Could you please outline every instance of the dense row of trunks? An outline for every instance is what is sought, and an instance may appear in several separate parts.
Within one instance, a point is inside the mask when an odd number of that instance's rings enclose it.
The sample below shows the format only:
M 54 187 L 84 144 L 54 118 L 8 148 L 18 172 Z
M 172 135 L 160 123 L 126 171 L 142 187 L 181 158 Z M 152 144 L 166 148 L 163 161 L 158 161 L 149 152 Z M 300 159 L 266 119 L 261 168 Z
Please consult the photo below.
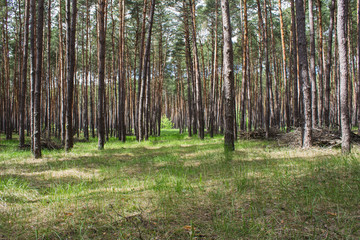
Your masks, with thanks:
M 241 0 L 240 16 L 240 37 L 241 51 L 239 65 L 234 65 L 230 16 L 232 12 L 228 1 L 214 0 L 213 15 L 210 19 L 209 40 L 204 45 L 198 35 L 196 0 L 184 0 L 179 3 L 183 48 L 183 57 L 176 57 L 177 63 L 169 67 L 169 46 L 163 30 L 163 15 L 157 14 L 163 3 L 153 0 L 143 0 L 143 7 L 137 8 L 133 39 L 129 38 L 126 0 L 120 0 L 117 8 L 112 0 L 99 0 L 96 6 L 96 36 L 92 36 L 91 3 L 87 0 L 81 15 L 77 13 L 78 4 L 76 0 L 66 0 L 65 7 L 66 22 L 63 17 L 63 0 L 58 2 L 58 19 L 51 19 L 51 0 L 45 5 L 43 1 L 25 0 L 24 10 L 18 10 L 19 15 L 16 27 L 18 48 L 10 56 L 7 0 L 1 35 L 2 35 L 0 126 L 0 131 L 5 133 L 7 139 L 11 139 L 14 130 L 19 132 L 19 146 L 24 147 L 26 134 L 31 136 L 31 148 L 36 158 L 41 156 L 41 138 L 49 140 L 53 137 L 61 139 L 67 151 L 72 149 L 74 136 L 82 133 L 86 140 L 99 135 L 99 149 L 103 149 L 106 141 L 113 135 L 124 142 L 127 135 L 134 134 L 139 141 L 146 140 L 152 135 L 161 135 L 161 118 L 166 115 L 182 133 L 187 130 L 189 136 L 196 134 L 203 139 L 207 130 L 212 138 L 217 133 L 225 134 L 225 144 L 233 150 L 238 130 L 245 131 L 264 129 L 268 138 L 272 127 L 289 131 L 295 127 L 303 128 L 303 147 L 311 147 L 311 129 L 320 127 L 341 128 L 344 142 L 343 149 L 347 153 L 350 149 L 350 128 L 360 124 L 360 67 L 359 0 L 357 8 L 357 43 L 352 42 L 354 30 L 349 31 L 351 18 L 348 1 L 330 0 L 329 25 L 325 28 L 328 36 L 324 37 L 322 0 L 309 0 L 307 10 L 304 0 L 290 0 L 290 25 L 286 27 L 281 0 L 277 6 L 280 24 L 279 52 L 274 31 L 275 6 L 271 0 L 256 0 L 257 27 L 249 27 L 249 2 Z M 175 92 L 166 88 L 165 77 L 168 67 L 174 70 Z M 47 34 L 43 34 L 44 28 L 44 4 L 47 8 Z M 52 40 L 53 25 L 57 25 L 58 44 Z M 308 12 L 309 36 L 305 31 Z M 108 48 L 112 50 L 110 60 Z M 217 26 L 222 22 L 222 30 Z M 157 28 L 154 35 L 153 24 Z M 56 56 L 52 56 L 55 48 Z

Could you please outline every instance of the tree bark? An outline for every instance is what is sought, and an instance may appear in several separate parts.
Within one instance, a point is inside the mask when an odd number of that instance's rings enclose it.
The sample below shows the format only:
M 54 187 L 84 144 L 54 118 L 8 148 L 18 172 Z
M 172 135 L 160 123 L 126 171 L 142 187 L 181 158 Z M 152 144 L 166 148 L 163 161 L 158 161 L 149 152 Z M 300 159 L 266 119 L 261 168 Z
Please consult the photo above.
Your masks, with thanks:
M 291 21 L 292 25 L 291 29 L 292 37 L 291 60 L 291 75 L 290 73 L 291 80 L 290 80 L 293 84 L 293 103 L 292 101 L 293 109 L 293 113 L 294 125 L 295 127 L 299 127 L 299 120 L 300 118 L 298 93 L 299 89 L 298 83 L 297 56 L 298 56 L 297 51 L 297 39 L 295 13 L 295 7 L 294 0 L 291 0 L 291 17 L 292 15 Z
M 2 30 L 3 46 L 3 56 L 5 75 L 5 79 L 6 84 L 4 83 L 4 117 L 6 140 L 11 140 L 12 138 L 12 128 L 11 123 L 12 125 L 11 110 L 11 103 L 10 82 L 10 72 L 9 53 L 9 49 L 8 16 L 8 11 L 9 13 L 8 7 L 8 3 L 9 2 L 5 1 L 5 16 L 2 23 L 4 26 Z
M 191 56 L 189 26 L 188 17 L 188 13 L 186 4 L 186 0 L 183 0 L 183 4 L 184 24 L 184 30 L 185 34 L 184 38 L 185 44 L 185 54 L 187 70 L 188 95 L 188 109 L 189 113 L 188 114 L 188 136 L 191 137 L 192 135 L 192 129 L 193 119 L 192 115 L 193 111 L 193 91 L 192 87 L 193 79 L 193 65 Z
M 332 61 L 331 62 L 332 54 L 332 49 L 333 33 L 334 25 L 335 5 L 336 0 L 332 0 L 331 2 L 330 13 L 329 34 L 328 44 L 327 55 L 326 60 L 327 58 L 325 69 L 325 81 L 324 108 L 324 123 L 325 127 L 329 127 L 330 125 L 330 77 Z
M 340 107 L 341 123 L 342 145 L 342 153 L 350 153 L 350 129 L 349 118 L 348 95 L 348 51 L 347 47 L 348 43 L 347 41 L 348 23 L 347 19 L 348 15 L 348 0 L 338 0 L 337 15 L 337 32 L 339 52 L 340 82 Z
M 243 56 L 242 63 L 243 61 L 242 70 L 243 79 L 242 77 L 241 96 L 241 109 L 240 128 L 243 131 L 247 130 L 246 129 L 246 105 L 247 97 L 246 99 L 247 87 L 247 75 L 248 63 L 247 59 L 248 39 L 248 35 L 247 6 L 247 2 L 248 1 L 244 0 L 243 4 L 244 18 L 243 23 L 244 21 L 243 48 Z
M 125 73 L 125 33 L 124 35 L 125 29 L 125 1 L 121 0 L 120 2 L 119 0 L 120 21 L 119 40 L 119 73 L 118 71 L 119 77 L 119 93 L 118 110 L 119 132 L 119 139 L 123 142 L 127 141 L 126 140 L 126 135 L 125 112 L 125 82 L 126 84 Z
M 258 103 L 258 112 L 259 110 L 258 119 L 259 124 L 261 127 L 259 128 L 264 128 L 264 121 L 263 102 L 263 83 L 262 79 L 263 61 L 264 38 L 263 36 L 264 30 L 262 14 L 260 0 L 257 0 L 257 5 L 258 9 L 257 10 L 258 14 L 259 36 L 260 39 L 259 44 L 259 86 L 258 95 L 259 93 Z
M 98 48 L 99 46 L 98 55 L 98 76 L 99 80 L 98 89 L 98 122 L 97 126 L 98 132 L 98 149 L 100 150 L 104 149 L 105 139 L 105 121 L 104 117 L 105 111 L 105 85 L 104 81 L 105 75 L 105 35 L 105 10 L 106 0 L 98 0 Z
M 270 69 L 268 51 L 269 47 L 268 38 L 268 34 L 267 13 L 267 6 L 266 4 L 267 0 L 265 0 L 264 2 L 265 20 L 263 33 L 264 31 L 264 47 L 265 63 L 266 81 L 266 85 L 265 106 L 265 132 L 266 138 L 269 138 L 270 124 L 270 90 L 271 92 L 270 85 Z
M 35 36 L 36 14 L 36 4 L 35 0 L 31 0 L 30 3 L 30 12 L 31 10 L 30 17 L 30 47 L 31 69 L 30 90 L 30 130 L 31 142 L 30 147 L 31 145 L 31 150 L 34 154 L 34 102 L 35 80 L 36 64 L 35 51 L 36 45 Z
M 23 54 L 22 69 L 21 86 L 20 107 L 19 105 L 20 117 L 20 123 L 19 140 L 19 144 L 20 148 L 24 146 L 25 140 L 25 105 L 26 99 L 27 85 L 27 81 L 28 59 L 28 50 L 29 28 L 29 20 L 30 0 L 26 0 L 25 3 L 25 17 L 23 47 Z
M 202 101 L 202 92 L 201 81 L 200 70 L 198 53 L 197 44 L 196 23 L 195 6 L 195 2 L 192 2 L 195 0 L 189 0 L 190 4 L 191 15 L 192 23 L 192 34 L 193 50 L 194 56 L 195 82 L 196 104 L 197 111 L 197 115 L 199 135 L 198 135 L 200 139 L 204 139 L 204 115 Z
M 61 8 L 62 10 L 61 4 L 62 0 L 59 0 L 59 76 L 61 91 L 60 93 L 61 97 L 61 104 L 60 102 L 61 108 L 61 114 L 60 118 L 61 128 L 61 139 L 63 144 L 65 145 L 66 131 L 66 100 L 65 83 L 63 67 L 64 63 L 63 58 L 63 48 L 62 19 Z
M 302 90 L 304 98 L 304 111 L 305 119 L 304 128 L 303 147 L 307 148 L 311 147 L 312 143 L 312 128 L 311 105 L 311 89 L 309 81 L 308 72 L 307 47 L 306 39 L 305 22 L 305 17 L 304 4 L 303 0 L 296 0 L 296 15 L 297 21 L 298 47 L 299 61 L 300 77 L 300 81 L 302 86 Z
M 47 21 L 48 26 L 48 30 L 47 55 L 48 59 L 47 60 L 47 70 L 46 89 L 47 100 L 46 104 L 47 108 L 46 110 L 47 112 L 46 117 L 47 115 L 46 124 L 47 122 L 46 131 L 47 129 L 46 134 L 47 139 L 50 139 L 51 135 L 51 91 L 50 87 L 51 83 L 51 0 L 49 0 L 48 3 L 48 23 Z
M 89 4 L 88 0 L 86 0 L 86 40 L 85 59 L 85 82 L 84 101 L 84 117 L 83 115 L 84 123 L 84 137 L 88 142 L 89 138 L 89 130 L 88 111 L 88 87 L 89 67 L 88 55 L 89 49 L 89 20 Z
M 319 32 L 318 30 L 319 35 L 318 42 L 319 50 L 318 54 L 319 64 L 318 76 L 319 86 L 319 94 L 318 115 L 318 122 L 320 127 L 322 127 L 323 123 L 324 100 L 323 95 L 324 89 L 323 84 L 324 86 L 324 80 L 323 75 L 324 67 L 323 62 L 324 64 L 323 51 L 323 36 L 322 23 L 322 19 L 321 0 L 317 0 L 318 8 L 318 24 Z
M 37 30 L 36 65 L 35 81 L 34 100 L 34 158 L 41 158 L 41 111 L 40 113 L 41 107 L 41 89 L 42 71 L 43 49 L 43 38 L 44 4 L 44 0 L 38 0 L 38 19 Z
M 286 52 L 285 39 L 284 26 L 282 13 L 281 4 L 281 0 L 278 1 L 279 7 L 280 22 L 281 34 L 282 52 L 283 62 L 283 66 L 282 70 L 284 85 L 284 104 L 285 106 L 284 117 L 286 129 L 287 133 L 290 129 L 290 118 L 289 99 L 289 95 L 288 80 L 286 70 Z
M 143 140 L 143 130 L 144 108 L 145 92 L 146 84 L 147 70 L 148 70 L 147 66 L 148 62 L 150 59 L 150 54 L 151 40 L 152 32 L 153 20 L 155 8 L 155 0 L 152 0 L 151 8 L 150 10 L 150 14 L 149 25 L 148 34 L 145 52 L 143 75 L 141 80 L 142 80 L 139 98 L 138 115 L 138 120 L 139 118 L 138 125 L 138 131 L 139 141 Z
M 146 33 L 145 29 L 146 23 L 147 0 L 144 0 L 143 7 L 143 19 L 142 23 L 141 40 L 141 46 L 139 54 L 140 54 L 139 61 L 139 75 L 138 82 L 137 97 L 136 112 L 136 116 L 135 123 L 136 121 L 135 128 L 135 134 L 138 141 L 139 139 L 139 128 L 138 130 L 139 124 L 139 120 L 140 122 L 139 115 L 140 99 L 141 85 L 143 81 L 142 82 L 143 67 L 145 63 L 144 64 L 145 52 L 145 38 Z
M 225 151 L 232 151 L 235 149 L 234 144 L 234 94 L 233 90 L 234 88 L 234 78 L 233 57 L 232 36 L 232 32 L 230 18 L 229 4 L 228 0 L 221 0 L 222 16 L 223 28 L 224 50 L 223 60 L 224 66 L 224 81 L 225 113 Z
M 358 111 L 357 113 L 358 131 L 358 135 L 360 135 L 360 0 L 358 0 L 357 3 L 357 106 Z
M 313 0 L 308 0 L 309 8 L 309 15 L 310 35 L 310 62 L 309 75 L 311 83 L 311 97 L 312 117 L 312 127 L 316 129 L 317 123 L 318 112 L 317 97 L 317 86 L 316 82 L 315 63 L 315 35 L 314 26 L 313 5 Z
M 215 27 L 214 38 L 214 45 L 213 52 L 214 50 L 213 56 L 214 54 L 213 63 L 213 72 L 211 81 L 210 94 L 210 120 L 209 124 L 210 130 L 210 137 L 213 138 L 214 134 L 214 128 L 215 116 L 214 112 L 215 106 L 215 96 L 216 92 L 215 88 L 216 86 L 215 84 L 218 80 L 218 53 L 217 55 L 218 49 L 218 0 L 215 0 L 215 24 L 214 29 Z
M 75 64 L 75 42 L 76 26 L 77 4 L 77 0 L 67 0 L 67 89 L 66 102 L 67 106 L 66 107 L 66 125 L 65 148 L 66 151 L 70 151 L 73 146 L 73 134 L 74 136 L 73 129 L 73 96 Z M 70 2 L 72 2 L 72 14 L 70 11 Z

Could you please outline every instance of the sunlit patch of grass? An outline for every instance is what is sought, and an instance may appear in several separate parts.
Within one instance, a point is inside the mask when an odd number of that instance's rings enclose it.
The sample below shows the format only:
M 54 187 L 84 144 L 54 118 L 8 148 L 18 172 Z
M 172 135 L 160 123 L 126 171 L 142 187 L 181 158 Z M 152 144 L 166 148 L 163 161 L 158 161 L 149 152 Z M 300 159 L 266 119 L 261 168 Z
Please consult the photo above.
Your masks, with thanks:
M 33 159 L 29 151 L 18 149 L 17 135 L 11 142 L 0 139 L 0 238 L 9 239 L 145 239 L 188 239 L 191 232 L 197 239 L 266 239 L 341 238 L 356 239 L 360 237 L 360 155 L 359 147 L 355 146 L 351 155 L 342 156 L 339 149 L 315 148 L 308 150 L 279 147 L 276 141 L 249 140 L 235 142 L 236 152 L 224 154 L 223 137 L 218 134 L 213 140 L 207 136 L 203 141 L 194 136 L 190 138 L 185 134 L 178 134 L 178 130 L 165 130 L 160 137 L 150 137 L 149 141 L 138 143 L 133 135 L 124 144 L 111 137 L 102 152 L 97 149 L 97 139 L 92 139 L 88 142 L 77 142 L 71 152 L 44 150 L 42 159 Z

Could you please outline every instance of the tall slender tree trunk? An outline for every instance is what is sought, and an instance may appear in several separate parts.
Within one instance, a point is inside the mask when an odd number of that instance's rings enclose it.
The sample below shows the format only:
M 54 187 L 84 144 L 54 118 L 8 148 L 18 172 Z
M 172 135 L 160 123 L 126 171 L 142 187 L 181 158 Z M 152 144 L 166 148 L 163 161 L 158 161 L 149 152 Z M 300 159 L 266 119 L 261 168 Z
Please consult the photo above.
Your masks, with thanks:
M 317 121 L 318 118 L 317 91 L 316 77 L 315 68 L 315 36 L 314 25 L 313 4 L 313 0 L 308 0 L 309 7 L 310 39 L 310 63 L 309 74 L 311 85 L 311 98 L 312 118 L 312 128 L 316 128 L 318 122 Z
M 234 151 L 234 96 L 233 88 L 234 90 L 234 80 L 233 57 L 232 36 L 232 32 L 230 18 L 229 4 L 228 0 L 221 0 L 222 17 L 223 27 L 224 51 L 224 57 L 223 61 L 224 65 L 224 81 L 225 113 L 225 151 Z
M 185 54 L 187 70 L 188 95 L 188 112 L 189 110 L 188 117 L 188 134 L 190 138 L 192 135 L 192 129 L 193 119 L 192 115 L 193 111 L 193 93 L 194 89 L 192 89 L 193 77 L 193 65 L 191 56 L 190 41 L 189 27 L 188 14 L 186 3 L 186 0 L 183 0 L 183 11 L 184 17 L 185 45 Z M 195 131 L 196 127 L 194 130 L 194 134 L 196 132 Z
M 272 5 L 271 1 L 268 1 L 269 5 L 270 29 L 271 50 L 272 50 L 271 58 L 272 57 L 273 72 L 274 74 L 272 79 L 271 77 L 271 83 L 269 84 L 271 91 L 270 89 L 271 98 L 273 109 L 272 114 L 273 112 L 273 118 L 271 119 L 275 120 L 271 122 L 271 125 L 274 125 L 280 127 L 280 119 L 281 109 L 280 105 L 281 94 L 276 94 L 281 91 L 279 91 L 279 85 L 277 61 L 275 46 L 274 28 L 273 23 Z M 273 87 L 272 80 L 273 79 L 274 81 L 274 85 Z M 274 87 L 274 91 L 273 90 Z
M 37 30 L 36 65 L 35 81 L 34 102 L 34 158 L 40 158 L 41 156 L 41 99 L 41 89 L 42 71 L 43 49 L 43 37 L 44 5 L 44 0 L 38 0 L 38 19 Z
M 210 136 L 211 138 L 214 136 L 215 112 L 214 114 L 215 104 L 215 96 L 216 92 L 215 88 L 216 86 L 215 84 L 218 80 L 218 53 L 217 55 L 218 49 L 218 0 L 215 0 L 215 23 L 214 30 L 215 28 L 214 35 L 214 50 L 213 57 L 214 55 L 213 62 L 213 72 L 211 81 L 210 94 L 210 124 L 209 122 L 210 128 Z
M 303 0 L 296 0 L 296 4 L 297 32 L 299 41 L 298 42 L 299 61 L 300 77 L 300 81 L 302 86 L 302 90 L 304 98 L 304 113 L 305 117 L 304 130 L 303 147 L 307 148 L 311 147 L 312 143 L 312 134 L 311 99 L 311 89 L 309 81 L 308 72 L 307 47 L 306 39 L 305 22 L 305 17 L 304 4 Z
M 76 26 L 77 4 L 77 0 L 67 0 L 67 77 L 67 86 L 66 105 L 67 103 L 66 110 L 66 125 L 65 148 L 66 151 L 70 151 L 73 146 L 73 134 L 74 136 L 73 127 L 73 93 L 74 83 L 75 61 L 75 42 Z M 72 7 L 72 14 L 71 11 L 70 4 Z
M 62 6 L 61 2 L 63 1 L 59 0 L 59 27 L 58 25 L 59 31 L 59 78 L 61 91 L 60 93 L 61 117 L 60 115 L 61 133 L 61 139 L 63 144 L 65 145 L 66 131 L 66 100 L 65 83 L 63 65 L 64 65 L 63 54 L 63 44 L 62 23 L 62 13 L 61 15 L 62 9 L 61 5 Z
M 26 93 L 27 91 L 27 82 L 28 60 L 28 50 L 29 28 L 29 22 L 30 4 L 30 0 L 26 0 L 25 3 L 25 19 L 23 41 L 23 57 L 22 66 L 21 89 L 20 104 L 19 108 L 20 114 L 20 121 L 19 142 L 19 146 L 23 148 L 25 141 L 25 117 L 26 119 L 25 112 Z
M 94 104 L 95 106 L 94 99 L 95 93 L 94 86 L 95 84 L 93 83 L 91 71 L 91 61 L 92 63 L 91 56 L 92 56 L 91 52 L 92 44 L 91 39 L 90 37 L 89 44 L 89 53 L 90 51 L 89 58 L 89 69 L 90 75 L 89 73 L 90 97 L 90 122 L 91 134 L 92 138 L 95 138 L 95 113 Z
M 337 15 L 337 32 L 339 52 L 340 82 L 340 107 L 341 123 L 342 145 L 342 153 L 350 153 L 350 123 L 349 119 L 348 92 L 348 50 L 347 46 L 348 44 L 347 40 L 348 26 L 348 19 L 347 21 L 348 13 L 348 0 L 338 0 Z
M 267 3 L 266 5 L 267 0 L 264 0 L 265 21 L 264 24 L 264 47 L 265 63 L 266 83 L 265 107 L 265 128 L 266 138 L 269 138 L 270 126 L 270 93 L 271 89 L 270 82 L 271 84 L 270 75 L 270 69 L 268 52 L 269 48 L 268 37 L 268 32 L 267 7 Z
M 135 136 L 136 134 L 137 123 L 136 118 L 137 114 L 136 109 L 137 102 L 136 99 L 136 73 L 137 65 L 136 67 L 137 61 L 137 53 L 139 46 L 139 21 L 137 16 L 137 18 L 136 32 L 135 35 L 136 35 L 135 40 L 134 60 L 133 77 L 133 82 L 132 101 L 132 123 Z M 138 17 L 138 14 L 137 15 Z
M 119 132 L 119 139 L 123 142 L 127 141 L 126 140 L 126 135 L 125 112 L 125 85 L 126 81 L 125 76 L 125 41 L 125 1 L 121 0 L 120 2 L 119 0 L 120 21 L 119 40 L 119 93 L 118 110 Z
M 30 124 L 31 146 L 31 150 L 34 154 L 34 101 L 35 81 L 36 63 L 35 52 L 36 44 L 35 37 L 36 15 L 36 4 L 35 0 L 31 0 L 30 3 L 30 34 L 30 47 L 31 69 L 30 90 Z
M 290 118 L 289 99 L 289 95 L 288 80 L 286 70 L 286 52 L 285 39 L 284 26 L 282 13 L 281 4 L 281 0 L 278 1 L 279 7 L 280 22 L 281 34 L 282 51 L 283 63 L 282 72 L 284 84 L 284 103 L 285 107 L 284 114 L 284 118 L 286 127 L 286 131 L 288 132 L 290 127 Z
M 240 129 L 244 131 L 246 130 L 246 105 L 247 97 L 246 99 L 247 87 L 247 75 L 248 63 L 247 59 L 248 39 L 248 29 L 247 6 L 247 2 L 248 1 L 244 0 L 243 4 L 244 18 L 243 23 L 244 21 L 243 48 L 243 56 L 242 63 L 243 61 L 242 70 L 243 79 L 242 77 L 241 98 L 241 112 L 240 125 Z
M 358 0 L 357 3 L 357 106 L 358 111 L 357 113 L 358 131 L 359 136 L 360 134 L 360 0 Z
M 50 87 L 51 83 L 51 0 L 49 0 L 48 3 L 48 23 L 47 21 L 48 26 L 48 30 L 47 55 L 48 59 L 47 60 L 47 79 L 46 86 L 47 104 L 46 102 L 47 109 L 47 113 L 46 115 L 47 117 L 46 124 L 47 122 L 46 131 L 47 129 L 46 136 L 49 140 L 51 136 L 51 91 Z
M 324 96 L 323 98 L 324 86 L 324 82 L 323 73 L 324 69 L 323 46 L 323 38 L 322 21 L 322 17 L 321 0 L 317 0 L 318 14 L 318 26 L 319 30 L 318 31 L 319 35 L 318 42 L 319 50 L 318 54 L 319 64 L 318 76 L 319 86 L 319 95 L 318 114 L 318 118 L 319 126 L 321 127 L 323 126 Z
M 15 82 L 14 87 L 14 94 L 16 98 L 17 103 L 17 105 L 15 101 L 13 104 L 13 111 L 17 113 L 14 118 L 15 129 L 19 131 L 19 135 L 20 133 L 20 109 L 22 80 L 22 76 L 23 56 L 23 33 L 23 25 L 22 20 L 21 5 L 19 0 L 18 3 L 18 24 L 17 32 L 16 36 L 18 37 L 18 49 L 17 54 L 18 52 L 19 63 L 14 65 L 18 67 L 15 71 L 15 75 L 19 76 L 18 77 L 18 81 L 15 80 L 16 76 L 14 79 Z M 25 4 L 26 6 L 26 1 Z
M 98 89 L 98 122 L 97 126 L 98 132 L 98 149 L 100 150 L 104 149 L 105 139 L 105 121 L 104 117 L 105 111 L 105 85 L 104 81 L 105 75 L 105 43 L 106 45 L 105 38 L 105 10 L 106 0 L 98 0 L 98 48 L 99 46 L 98 55 L 98 76 L 99 80 Z
M 264 30 L 263 20 L 262 15 L 260 0 L 257 0 L 257 4 L 258 10 L 257 8 L 258 13 L 259 37 L 260 38 L 259 45 L 259 88 L 258 92 L 259 96 L 258 101 L 259 120 L 259 124 L 263 129 L 264 125 L 264 121 L 263 102 L 263 83 L 262 79 L 263 61 L 264 38 L 263 36 Z
M 155 0 L 152 0 L 151 8 L 150 10 L 150 14 L 149 25 L 148 34 L 145 52 L 142 81 L 141 85 L 140 94 L 138 113 L 138 120 L 139 118 L 138 125 L 138 129 L 139 141 L 143 140 L 143 133 L 144 127 L 143 129 L 144 110 L 145 90 L 146 86 L 146 82 L 147 72 L 148 68 L 147 67 L 148 61 L 150 61 L 150 54 L 151 40 L 152 32 L 153 20 L 155 8 Z
M 157 118 L 157 136 L 160 136 L 161 130 L 161 124 L 162 104 L 162 100 L 163 92 L 162 94 L 163 82 L 163 69 L 165 68 L 166 62 L 165 60 L 163 65 L 163 61 L 164 59 L 163 52 L 163 34 L 162 25 L 160 25 L 159 40 L 159 83 L 157 101 L 156 120 Z M 166 53 L 165 56 L 166 58 Z
M 327 58 L 325 69 L 325 80 L 324 107 L 324 125 L 327 127 L 331 126 L 330 125 L 330 79 L 332 60 L 331 62 L 332 55 L 332 51 L 333 33 L 334 25 L 335 5 L 335 0 L 331 0 L 330 14 L 329 33 L 328 46 L 326 60 Z
M 84 137 L 88 142 L 89 138 L 89 134 L 88 107 L 88 87 L 89 67 L 88 55 L 89 51 L 89 20 L 90 22 L 89 15 L 89 4 L 88 0 L 86 0 L 86 40 L 85 59 L 85 82 L 84 101 L 84 117 L 83 115 L 84 123 Z
M 136 121 L 135 128 L 135 132 L 137 140 L 141 140 L 139 138 L 139 128 L 138 130 L 140 120 L 139 118 L 140 98 L 140 93 L 142 88 L 141 85 L 143 81 L 142 80 L 143 71 L 145 54 L 145 41 L 146 29 L 145 31 L 146 20 L 147 0 L 144 0 L 143 7 L 143 19 L 142 23 L 141 40 L 141 46 L 139 54 L 140 54 L 139 61 L 139 75 L 138 82 L 137 97 L 136 112 L 136 118 L 135 123 Z
M 9 43 L 8 18 L 9 12 L 7 0 L 5 2 L 5 16 L 2 23 L 4 26 L 2 30 L 2 36 L 4 44 L 3 49 L 3 59 L 4 63 L 5 77 L 6 87 L 4 87 L 5 96 L 4 99 L 4 103 L 5 109 L 4 107 L 5 117 L 5 126 L 6 140 L 11 140 L 12 138 L 12 128 L 11 123 L 12 125 L 11 108 L 11 103 L 10 82 L 10 73 L 9 52 Z M 15 61 L 16 63 L 16 58 Z
M 300 117 L 299 106 L 298 92 L 299 90 L 298 79 L 298 75 L 297 64 L 298 66 L 297 58 L 298 54 L 297 53 L 297 32 L 296 28 L 295 11 L 294 0 L 291 0 L 291 25 L 292 23 L 291 31 L 292 35 L 291 62 L 291 71 L 290 78 L 291 76 L 291 81 L 293 84 L 293 103 L 292 101 L 293 109 L 293 113 L 294 125 L 295 127 L 299 127 L 299 121 Z
M 151 96 L 150 95 L 151 87 L 150 89 L 151 77 L 151 65 L 150 56 L 147 65 L 148 70 L 147 71 L 146 90 L 146 95 L 144 112 L 145 122 L 145 126 L 144 130 L 145 134 L 144 133 L 145 140 L 148 140 L 149 134 L 149 116 Z
M 195 4 L 194 0 L 189 0 L 190 4 L 191 15 L 192 23 L 192 31 L 193 51 L 194 55 L 195 83 L 196 103 L 197 113 L 197 117 L 198 123 L 197 123 L 199 131 L 199 135 L 198 135 L 200 139 L 204 139 L 204 115 L 202 101 L 202 91 L 201 82 L 200 69 L 198 53 L 197 44 L 196 23 Z

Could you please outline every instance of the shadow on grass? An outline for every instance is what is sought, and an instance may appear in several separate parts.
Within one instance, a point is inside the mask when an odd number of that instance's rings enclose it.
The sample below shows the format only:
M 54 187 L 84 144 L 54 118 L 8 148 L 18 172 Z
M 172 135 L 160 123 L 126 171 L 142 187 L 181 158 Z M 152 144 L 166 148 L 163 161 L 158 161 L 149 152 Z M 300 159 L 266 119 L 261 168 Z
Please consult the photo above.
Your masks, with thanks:
M 29 183 L 29 187 L 37 189 L 40 194 L 57 196 L 69 194 L 73 203 L 97 199 L 112 202 L 118 210 L 114 211 L 107 205 L 93 206 L 79 209 L 70 220 L 51 220 L 43 222 L 38 226 L 47 238 L 57 237 L 84 236 L 91 238 L 101 236 L 105 239 L 120 238 L 164 238 L 183 239 L 189 237 L 189 231 L 183 228 L 192 224 L 195 230 L 194 237 L 207 239 L 218 238 L 228 239 L 247 238 L 301 239 L 306 238 L 356 238 L 360 235 L 359 231 L 360 171 L 358 162 L 326 157 L 319 158 L 315 161 L 311 158 L 289 158 L 244 160 L 247 156 L 246 150 L 242 149 L 236 151 L 228 158 L 220 151 L 192 157 L 192 161 L 200 161 L 197 165 L 184 165 L 188 161 L 181 156 L 190 152 L 201 153 L 207 150 L 222 149 L 222 144 L 209 144 L 193 146 L 149 148 L 142 146 L 129 149 L 108 149 L 90 157 L 83 156 L 60 160 L 39 163 L 34 166 L 23 164 L 8 164 L 7 168 L 14 168 L 41 172 L 49 170 L 58 171 L 75 168 L 85 170 L 102 170 L 101 178 L 94 180 L 66 176 L 54 179 L 45 179 L 39 176 L 24 176 L 20 174 L 5 174 L 0 177 L 1 181 L 17 177 L 20 182 Z M 135 215 L 127 220 L 118 216 L 120 210 L 135 211 L 133 207 L 126 209 L 126 201 L 139 199 L 150 202 L 155 210 L 148 215 Z M 142 181 L 148 177 L 155 183 L 139 189 L 122 189 L 122 184 L 117 185 L 120 191 L 103 190 L 112 183 L 113 179 L 125 179 Z M 8 203 L 21 203 L 25 199 L 9 198 Z M 136 171 L 131 174 L 122 170 L 134 167 Z M 57 218 L 64 218 L 64 210 L 57 214 Z M 187 190 L 187 184 L 196 185 Z M 121 195 L 126 200 L 119 200 Z

